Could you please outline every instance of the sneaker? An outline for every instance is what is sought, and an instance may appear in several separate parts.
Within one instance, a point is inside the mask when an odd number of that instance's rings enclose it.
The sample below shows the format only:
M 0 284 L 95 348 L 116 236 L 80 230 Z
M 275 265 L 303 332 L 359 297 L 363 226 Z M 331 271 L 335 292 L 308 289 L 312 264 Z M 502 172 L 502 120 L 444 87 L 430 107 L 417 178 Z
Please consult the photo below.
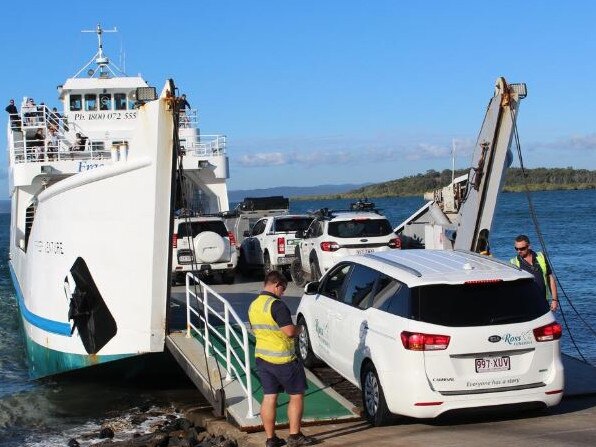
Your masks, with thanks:
M 313 445 L 317 443 L 317 440 L 313 437 L 307 436 L 300 432 L 296 434 L 289 435 L 287 442 L 288 447 L 296 447 Z
M 286 441 L 283 439 L 276 436 L 271 437 L 273 438 L 268 438 L 266 441 L 266 447 L 280 447 L 286 445 Z

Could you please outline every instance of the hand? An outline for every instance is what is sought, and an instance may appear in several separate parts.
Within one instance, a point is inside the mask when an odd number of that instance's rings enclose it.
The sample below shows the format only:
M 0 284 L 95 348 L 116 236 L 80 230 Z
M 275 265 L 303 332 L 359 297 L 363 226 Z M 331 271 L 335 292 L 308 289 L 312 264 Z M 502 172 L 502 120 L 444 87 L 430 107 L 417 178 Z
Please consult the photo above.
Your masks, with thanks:
M 558 307 L 558 299 L 552 299 L 550 305 L 550 310 L 553 312 L 557 311 Z

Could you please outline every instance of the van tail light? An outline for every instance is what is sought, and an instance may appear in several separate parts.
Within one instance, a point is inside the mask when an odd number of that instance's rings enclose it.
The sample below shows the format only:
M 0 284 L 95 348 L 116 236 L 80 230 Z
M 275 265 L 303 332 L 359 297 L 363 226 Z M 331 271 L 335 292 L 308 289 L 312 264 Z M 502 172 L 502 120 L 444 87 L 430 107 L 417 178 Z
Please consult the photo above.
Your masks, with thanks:
M 562 334 L 562 326 L 556 322 L 554 322 L 547 325 L 537 328 L 533 330 L 536 341 L 540 342 L 556 340 L 561 338 Z
M 175 232 L 172 236 L 172 248 L 177 248 L 177 242 L 178 236 Z
M 234 233 L 230 231 L 228 231 L 228 235 L 230 242 L 230 243 L 232 247 L 236 247 L 236 239 Z
M 433 334 L 418 333 L 414 333 L 406 331 L 402 331 L 400 335 L 402 343 L 405 349 L 416 351 L 423 351 L 446 350 L 450 342 L 450 336 Z
M 393 249 L 397 249 L 401 248 L 401 240 L 398 236 L 398 238 L 391 239 L 388 243 L 388 246 Z
M 321 242 L 320 245 L 322 251 L 328 252 L 332 252 L 337 251 L 340 247 L 338 243 L 336 242 Z
M 283 237 L 278 237 L 277 242 L 277 248 L 278 254 L 285 254 L 285 238 Z

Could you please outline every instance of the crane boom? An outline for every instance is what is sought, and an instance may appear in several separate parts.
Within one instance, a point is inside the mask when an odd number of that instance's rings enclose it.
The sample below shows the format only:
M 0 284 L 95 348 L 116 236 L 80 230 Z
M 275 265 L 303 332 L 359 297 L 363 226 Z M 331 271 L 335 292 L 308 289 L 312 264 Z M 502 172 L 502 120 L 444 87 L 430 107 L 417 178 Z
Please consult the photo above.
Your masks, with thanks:
M 454 179 L 452 183 L 446 187 L 424 196 L 430 200 L 394 230 L 402 236 L 402 247 L 423 248 L 460 249 L 482 252 L 488 249 L 488 237 L 490 233 L 498 196 L 503 186 L 508 168 L 511 164 L 513 158 L 510 149 L 520 100 L 526 97 L 526 84 L 508 84 L 501 76 L 496 82 L 494 94 L 489 103 L 480 133 L 476 143 L 469 174 Z

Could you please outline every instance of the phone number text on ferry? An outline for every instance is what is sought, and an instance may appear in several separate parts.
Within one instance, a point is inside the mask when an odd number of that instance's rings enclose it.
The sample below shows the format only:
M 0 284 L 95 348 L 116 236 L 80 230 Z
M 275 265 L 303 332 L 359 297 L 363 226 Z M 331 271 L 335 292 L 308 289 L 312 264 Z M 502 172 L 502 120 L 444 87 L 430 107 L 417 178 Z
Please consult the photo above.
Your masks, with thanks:
M 138 116 L 136 111 L 129 112 L 110 112 L 88 113 L 74 113 L 74 120 L 76 121 L 87 120 L 85 121 L 102 120 L 113 120 L 130 119 L 134 119 Z

